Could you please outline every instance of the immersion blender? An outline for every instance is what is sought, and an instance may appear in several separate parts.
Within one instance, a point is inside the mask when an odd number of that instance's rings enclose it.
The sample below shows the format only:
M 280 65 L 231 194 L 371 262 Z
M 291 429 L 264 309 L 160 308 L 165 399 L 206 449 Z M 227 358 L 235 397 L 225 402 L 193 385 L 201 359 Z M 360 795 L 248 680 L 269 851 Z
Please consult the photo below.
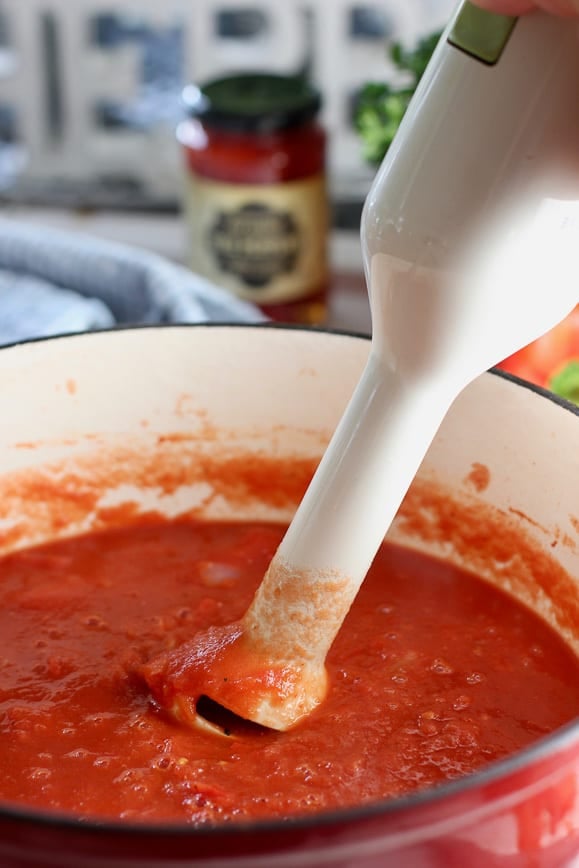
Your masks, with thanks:
M 327 689 L 325 656 L 448 407 L 468 381 L 556 324 L 579 300 L 579 194 L 579 24 L 536 14 L 517 20 L 484 12 L 466 2 L 459 9 L 444 34 L 370 192 L 362 217 L 362 234 L 373 319 L 373 339 L 367 366 L 330 444 L 250 606 L 240 622 L 206 645 L 198 639 L 186 650 L 188 665 L 198 669 L 192 693 L 174 689 L 185 669 L 181 650 L 163 666 L 161 684 L 175 717 L 199 726 L 196 700 L 203 694 L 243 717 L 282 731 L 292 726 L 323 700 Z M 518 201 L 516 215 L 503 215 Z

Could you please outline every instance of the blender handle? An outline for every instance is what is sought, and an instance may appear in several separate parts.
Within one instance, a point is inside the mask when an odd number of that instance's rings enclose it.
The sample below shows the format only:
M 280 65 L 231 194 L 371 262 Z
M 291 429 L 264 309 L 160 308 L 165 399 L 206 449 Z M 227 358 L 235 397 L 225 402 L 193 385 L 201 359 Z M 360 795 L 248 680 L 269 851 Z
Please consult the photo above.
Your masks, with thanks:
M 444 32 L 367 197 L 362 222 L 362 241 L 367 264 L 374 253 L 384 253 L 427 268 L 444 266 L 450 254 L 461 247 L 474 222 L 483 221 L 519 191 L 535 189 L 539 197 L 579 198 L 579 22 L 535 12 L 516 20 L 488 12 L 463 2 Z

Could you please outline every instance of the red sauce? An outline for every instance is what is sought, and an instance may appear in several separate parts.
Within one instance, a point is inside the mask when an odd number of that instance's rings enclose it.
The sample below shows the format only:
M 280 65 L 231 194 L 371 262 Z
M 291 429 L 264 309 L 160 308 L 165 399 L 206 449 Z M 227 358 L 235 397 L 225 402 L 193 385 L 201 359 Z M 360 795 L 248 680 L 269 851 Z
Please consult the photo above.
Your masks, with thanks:
M 391 545 L 383 546 L 328 657 L 331 690 L 326 701 L 306 720 L 285 734 L 231 721 L 227 739 L 180 727 L 154 702 L 140 673 L 142 664 L 190 639 L 197 630 L 234 621 L 244 612 L 284 531 L 275 525 L 209 524 L 198 521 L 148 522 L 138 526 L 102 532 L 10 555 L 0 561 L 0 799 L 87 816 L 204 822 L 295 814 L 397 796 L 463 775 L 519 749 L 574 717 L 579 709 L 579 663 L 562 641 L 535 615 L 484 582 L 449 565 Z

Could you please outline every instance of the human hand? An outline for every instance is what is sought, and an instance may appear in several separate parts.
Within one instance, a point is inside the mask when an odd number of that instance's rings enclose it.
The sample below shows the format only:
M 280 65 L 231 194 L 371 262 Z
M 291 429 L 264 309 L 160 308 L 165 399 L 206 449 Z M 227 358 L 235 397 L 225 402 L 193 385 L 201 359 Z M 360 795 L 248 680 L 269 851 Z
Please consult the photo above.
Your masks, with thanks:
M 513 15 L 517 16 L 538 9 L 560 16 L 567 17 L 579 17 L 579 0 L 475 0 L 476 4 L 491 11 L 507 15 Z

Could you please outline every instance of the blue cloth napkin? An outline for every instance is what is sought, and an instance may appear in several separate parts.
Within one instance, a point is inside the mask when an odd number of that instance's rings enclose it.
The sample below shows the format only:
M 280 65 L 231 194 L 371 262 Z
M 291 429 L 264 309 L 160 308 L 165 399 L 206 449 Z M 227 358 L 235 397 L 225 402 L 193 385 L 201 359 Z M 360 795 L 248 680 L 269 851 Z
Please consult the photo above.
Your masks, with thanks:
M 146 251 L 76 233 L 71 233 L 9 219 L 0 219 L 0 345 L 35 337 L 106 328 L 122 324 L 184 323 L 216 321 L 227 322 L 256 322 L 265 319 L 257 308 L 236 298 L 185 268 Z

